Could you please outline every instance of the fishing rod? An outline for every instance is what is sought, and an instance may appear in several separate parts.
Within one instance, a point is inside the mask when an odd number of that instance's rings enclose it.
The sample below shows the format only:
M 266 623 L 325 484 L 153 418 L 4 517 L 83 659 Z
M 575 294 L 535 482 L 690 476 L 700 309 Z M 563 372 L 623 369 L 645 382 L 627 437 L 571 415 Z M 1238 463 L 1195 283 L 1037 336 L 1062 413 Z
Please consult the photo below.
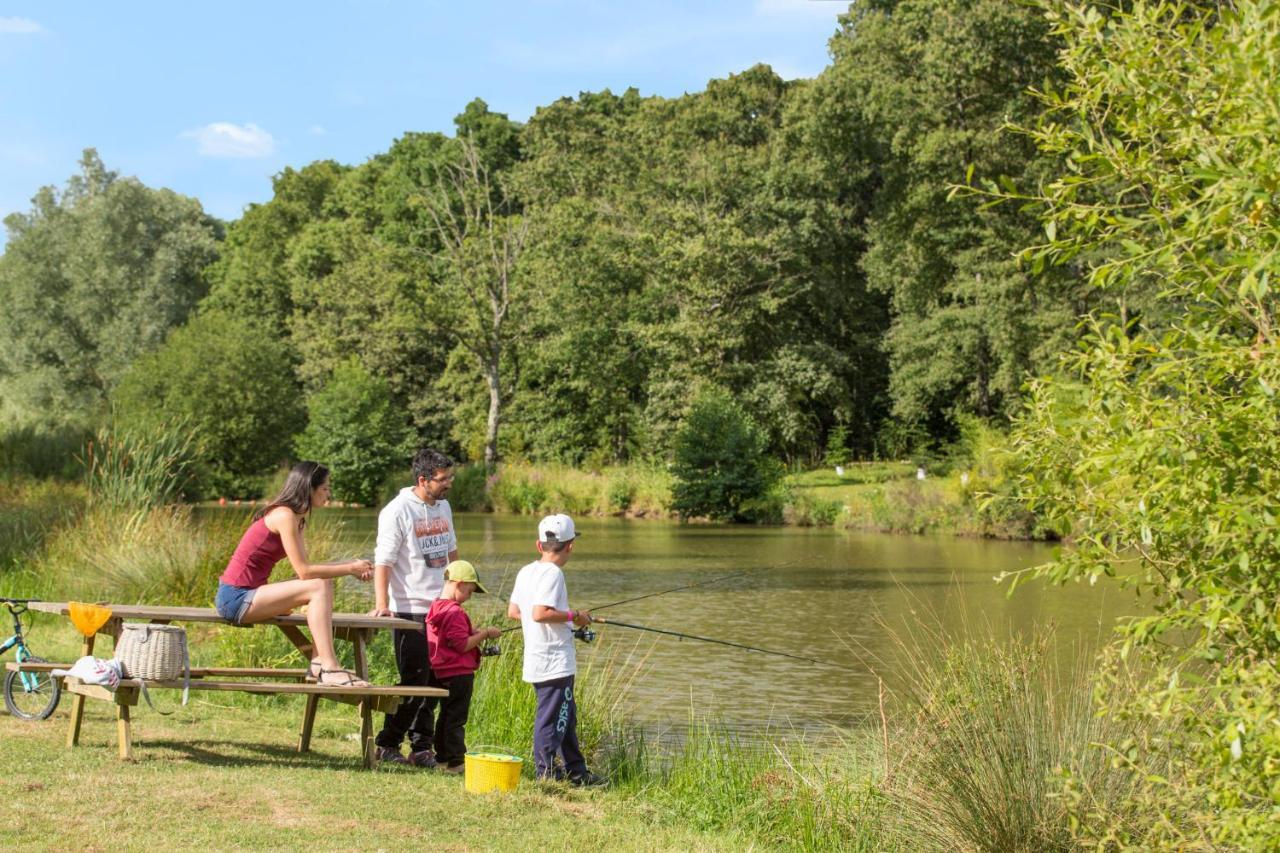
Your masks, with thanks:
M 646 594 L 589 608 L 587 612 L 592 613 L 604 609 L 645 599 L 740 577 L 764 570 L 762 569 L 753 569 L 740 571 L 707 579 L 698 580 L 687 584 L 661 591 Z M 575 629 L 575 636 L 587 643 L 595 639 L 595 633 L 588 628 Z M 512 631 L 519 630 L 522 626 L 517 625 L 502 630 L 504 634 Z
M 789 658 L 815 664 L 839 668 L 851 671 L 862 671 L 855 668 L 834 662 L 807 657 L 784 652 L 679 632 L 622 622 L 610 618 L 600 617 L 592 621 L 607 625 L 611 625 L 676 637 L 680 639 L 688 639 L 722 645 L 749 651 Z

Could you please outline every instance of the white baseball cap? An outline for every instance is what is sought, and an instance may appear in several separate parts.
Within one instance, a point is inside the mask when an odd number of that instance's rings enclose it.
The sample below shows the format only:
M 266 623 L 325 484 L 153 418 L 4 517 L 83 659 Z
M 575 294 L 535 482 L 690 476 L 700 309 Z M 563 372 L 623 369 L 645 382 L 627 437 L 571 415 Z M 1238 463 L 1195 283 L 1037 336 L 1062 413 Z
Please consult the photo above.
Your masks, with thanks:
M 576 533 L 573 521 L 567 514 L 557 514 L 544 517 L 538 524 L 538 539 L 544 542 L 548 540 L 548 535 L 553 535 L 558 542 L 569 542 L 576 538 Z

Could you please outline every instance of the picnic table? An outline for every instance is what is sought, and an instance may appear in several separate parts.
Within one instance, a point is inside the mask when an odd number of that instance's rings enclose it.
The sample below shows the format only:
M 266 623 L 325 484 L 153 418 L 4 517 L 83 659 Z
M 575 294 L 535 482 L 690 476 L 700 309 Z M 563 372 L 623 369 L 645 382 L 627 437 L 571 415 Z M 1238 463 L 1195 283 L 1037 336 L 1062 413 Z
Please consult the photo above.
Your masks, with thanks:
M 316 710 L 321 698 L 356 705 L 360 713 L 363 763 L 367 769 L 374 764 L 372 712 L 393 713 L 403 698 L 420 696 L 447 697 L 446 689 L 394 685 L 362 687 L 321 685 L 305 681 L 306 668 L 289 669 L 237 667 L 191 668 L 191 690 L 224 690 L 265 694 L 297 694 L 307 696 L 298 748 L 301 753 L 309 751 Z M 213 608 L 107 604 L 112 616 L 95 634 L 85 638 L 81 655 L 92 655 L 98 633 L 118 638 L 124 620 L 165 624 L 176 622 L 217 623 L 237 631 L 275 625 L 309 662 L 314 648 L 301 629 L 307 624 L 304 614 L 286 614 L 244 627 L 232 628 Z M 116 707 L 119 754 L 122 759 L 132 759 L 131 707 L 136 705 L 144 683 L 137 679 L 123 679 L 115 692 L 98 685 L 84 684 L 74 677 L 65 677 L 63 688 L 74 695 L 66 744 L 70 749 L 78 744 L 85 702 L 89 698 L 112 702 Z M 377 617 L 352 613 L 333 613 L 332 620 L 335 639 L 353 642 L 356 675 L 368 680 L 368 645 L 376 631 L 397 628 L 423 631 L 421 622 L 390 617 Z M 33 611 L 69 616 L 68 602 L 32 602 L 28 606 Z M 10 669 L 50 669 L 70 666 L 66 664 L 7 664 Z M 183 688 L 184 682 L 146 681 L 146 687 Z

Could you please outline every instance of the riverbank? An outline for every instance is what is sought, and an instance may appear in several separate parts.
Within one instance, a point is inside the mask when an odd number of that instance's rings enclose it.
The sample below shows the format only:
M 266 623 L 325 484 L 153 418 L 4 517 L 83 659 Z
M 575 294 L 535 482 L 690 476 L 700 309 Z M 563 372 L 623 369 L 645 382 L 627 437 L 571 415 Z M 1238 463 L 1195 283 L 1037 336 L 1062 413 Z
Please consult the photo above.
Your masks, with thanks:
M 772 492 L 754 504 L 752 513 L 762 523 L 886 533 L 941 534 L 1014 540 L 1056 539 L 1056 532 L 1043 528 L 1036 519 L 1004 494 L 1004 479 L 977 469 L 961 468 L 919 478 L 917 465 L 909 462 L 867 462 L 788 474 Z M 561 466 L 503 464 L 488 478 L 479 466 L 460 466 L 450 502 L 457 510 L 535 515 L 561 511 L 580 516 L 670 519 L 678 517 L 671 507 L 672 475 L 662 468 L 623 466 L 587 471 Z

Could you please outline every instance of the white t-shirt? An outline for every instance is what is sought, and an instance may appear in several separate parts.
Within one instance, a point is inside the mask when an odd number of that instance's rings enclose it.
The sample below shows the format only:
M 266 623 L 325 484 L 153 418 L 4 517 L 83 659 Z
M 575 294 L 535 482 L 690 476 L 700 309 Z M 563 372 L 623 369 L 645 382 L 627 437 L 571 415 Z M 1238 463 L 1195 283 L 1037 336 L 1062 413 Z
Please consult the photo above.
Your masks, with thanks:
M 430 506 L 416 495 L 412 487 L 406 487 L 380 511 L 374 563 L 393 567 L 388 579 L 388 604 L 392 612 L 425 615 L 442 590 L 444 569 L 449 561 L 448 555 L 458 548 L 449 502 L 442 499 Z
M 564 611 L 569 608 L 564 576 L 559 566 L 553 563 L 538 561 L 524 566 L 517 575 L 510 599 L 520 610 L 524 643 L 523 680 L 535 684 L 576 674 L 576 661 L 571 622 L 540 623 L 533 620 L 533 609 L 538 604 Z

